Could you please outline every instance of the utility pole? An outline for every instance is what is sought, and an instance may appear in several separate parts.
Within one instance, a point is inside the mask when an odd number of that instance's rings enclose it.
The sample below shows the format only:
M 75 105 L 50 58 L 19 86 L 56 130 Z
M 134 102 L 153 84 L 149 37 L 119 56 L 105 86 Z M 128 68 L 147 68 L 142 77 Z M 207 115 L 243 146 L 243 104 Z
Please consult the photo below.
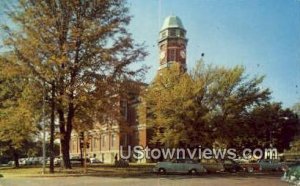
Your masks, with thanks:
M 80 132 L 79 135 L 79 139 L 80 149 L 79 147 L 80 151 L 80 159 L 82 160 L 81 163 L 81 167 L 84 167 L 83 156 L 83 151 L 84 139 L 83 135 L 84 136 L 83 132 Z
M 43 137 L 43 169 L 42 174 L 45 174 L 45 170 L 46 158 L 46 139 L 45 124 L 45 83 L 43 83 L 43 96 L 42 111 L 42 121 L 43 125 L 42 123 Z
M 50 164 L 49 171 L 50 173 L 54 173 L 54 143 L 55 125 L 55 92 L 55 81 L 52 81 L 51 88 L 51 114 L 50 131 L 50 142 L 49 146 L 50 154 Z
M 85 132 L 83 132 L 83 143 L 84 141 L 83 146 L 83 152 L 84 150 L 83 154 L 84 158 L 83 156 L 84 168 L 84 174 L 87 173 L 86 157 L 86 146 L 87 148 L 86 137 Z

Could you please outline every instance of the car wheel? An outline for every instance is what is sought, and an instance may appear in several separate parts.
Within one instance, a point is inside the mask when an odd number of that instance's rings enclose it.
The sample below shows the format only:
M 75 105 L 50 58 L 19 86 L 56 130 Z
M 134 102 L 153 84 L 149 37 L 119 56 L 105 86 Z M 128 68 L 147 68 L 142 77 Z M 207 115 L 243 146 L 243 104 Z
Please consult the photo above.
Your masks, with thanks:
M 160 173 L 158 174 L 166 174 L 166 170 L 163 168 L 159 168 L 158 172 Z
M 237 169 L 236 168 L 232 168 L 230 172 L 232 173 L 236 173 L 237 171 Z
M 248 167 L 247 170 L 248 174 L 249 173 L 255 172 L 254 171 L 253 167 Z
M 197 174 L 197 170 L 193 169 L 188 172 L 192 175 L 196 175 Z

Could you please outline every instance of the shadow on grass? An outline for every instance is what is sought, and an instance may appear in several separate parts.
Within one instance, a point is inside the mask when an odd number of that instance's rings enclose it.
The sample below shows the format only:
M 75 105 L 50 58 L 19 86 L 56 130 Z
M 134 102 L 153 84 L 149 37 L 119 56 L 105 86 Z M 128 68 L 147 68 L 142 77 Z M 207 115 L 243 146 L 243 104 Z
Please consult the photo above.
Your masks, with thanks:
M 155 178 L 160 179 L 169 179 L 171 180 L 201 178 L 211 178 L 215 179 L 222 178 L 226 178 L 239 180 L 247 178 L 253 178 L 257 179 L 266 178 L 279 178 L 284 174 L 281 172 L 270 172 L 248 173 L 243 172 L 233 173 L 226 173 L 228 172 L 220 173 L 211 173 L 209 174 L 205 173 L 197 175 L 179 174 L 168 174 L 162 175 L 152 172 L 153 166 L 143 165 L 145 166 L 137 165 L 131 165 L 130 167 L 122 168 L 116 167 L 112 165 L 92 165 L 88 166 L 87 173 L 83 174 L 83 168 L 79 166 L 76 166 L 69 170 L 65 170 L 57 166 L 54 174 L 47 173 L 44 175 L 41 174 L 41 166 L 37 167 L 36 166 L 32 167 L 33 166 L 24 167 L 16 169 L 9 167 L 4 167 L 0 168 L 0 172 L 5 175 L 5 173 L 14 174 L 17 176 L 20 174 L 20 176 L 25 175 L 29 177 L 97 177 L 120 178 L 130 178 L 151 179 Z M 47 167 L 47 171 L 49 170 Z
M 82 173 L 74 175 L 69 174 L 63 176 L 78 177 L 80 176 L 85 177 L 97 177 L 118 178 L 129 178 L 150 179 L 156 178 L 159 179 L 168 179 L 172 180 L 187 179 L 211 178 L 215 179 L 222 178 L 226 178 L 240 180 L 247 178 L 263 179 L 268 178 L 280 178 L 283 174 L 279 172 L 273 173 L 268 172 L 266 173 L 242 173 L 244 172 L 236 173 L 212 173 L 210 174 L 204 173 L 196 175 L 182 174 L 178 174 L 172 173 L 162 175 L 149 171 L 144 172 L 140 171 L 128 171 L 128 169 L 126 169 L 120 170 L 120 168 L 115 170 L 101 170 L 89 168 L 87 173 L 85 174 Z M 55 175 L 55 174 L 51 176 L 57 176 L 61 177 L 63 175 Z

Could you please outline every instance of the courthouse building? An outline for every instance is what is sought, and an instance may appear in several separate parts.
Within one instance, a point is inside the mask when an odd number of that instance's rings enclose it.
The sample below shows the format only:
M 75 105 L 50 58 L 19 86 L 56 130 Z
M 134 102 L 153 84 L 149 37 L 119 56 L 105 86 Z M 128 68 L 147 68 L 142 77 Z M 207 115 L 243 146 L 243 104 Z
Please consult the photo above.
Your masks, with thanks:
M 133 146 L 138 145 L 147 146 L 151 137 L 146 123 L 139 123 L 137 112 L 138 104 L 142 104 L 139 100 L 140 91 L 147 86 L 144 84 L 139 84 L 140 88 L 130 92 L 129 98 L 125 99 L 120 98 L 118 106 L 126 122 L 122 123 L 117 123 L 112 125 L 106 124 L 96 124 L 95 130 L 89 130 L 89 147 L 87 150 L 88 157 L 96 157 L 106 163 L 113 163 L 115 160 L 115 156 L 120 154 L 120 146 L 126 147 L 123 149 L 126 150 L 128 145 Z M 160 51 L 159 58 L 159 70 L 166 68 L 175 63 L 179 64 L 186 71 L 186 45 L 187 47 L 186 31 L 180 19 L 176 16 L 170 16 L 165 19 L 159 34 L 158 46 Z M 70 156 L 80 156 L 80 140 L 79 135 L 73 132 L 70 144 Z

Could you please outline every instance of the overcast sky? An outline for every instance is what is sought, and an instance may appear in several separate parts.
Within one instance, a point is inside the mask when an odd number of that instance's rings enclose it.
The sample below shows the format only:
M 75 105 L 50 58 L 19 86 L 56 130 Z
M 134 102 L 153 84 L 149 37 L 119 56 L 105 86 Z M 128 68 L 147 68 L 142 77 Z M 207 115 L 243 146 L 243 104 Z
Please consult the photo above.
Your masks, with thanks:
M 201 58 L 201 53 L 205 53 L 205 62 L 220 65 L 231 67 L 235 65 L 244 65 L 248 74 L 252 77 L 256 75 L 264 75 L 266 76 L 263 86 L 272 89 L 272 100 L 282 102 L 285 107 L 291 106 L 295 103 L 300 101 L 300 0 L 150 0 L 129 0 L 131 14 L 134 16 L 131 23 L 130 29 L 135 39 L 139 42 L 146 42 L 150 55 L 146 58 L 145 62 L 152 67 L 147 76 L 148 83 L 153 79 L 158 67 L 158 50 L 157 43 L 159 30 L 163 22 L 164 18 L 170 15 L 175 15 L 180 17 L 187 32 L 188 41 L 187 56 L 187 60 L 188 68 L 191 69 L 197 60 Z

